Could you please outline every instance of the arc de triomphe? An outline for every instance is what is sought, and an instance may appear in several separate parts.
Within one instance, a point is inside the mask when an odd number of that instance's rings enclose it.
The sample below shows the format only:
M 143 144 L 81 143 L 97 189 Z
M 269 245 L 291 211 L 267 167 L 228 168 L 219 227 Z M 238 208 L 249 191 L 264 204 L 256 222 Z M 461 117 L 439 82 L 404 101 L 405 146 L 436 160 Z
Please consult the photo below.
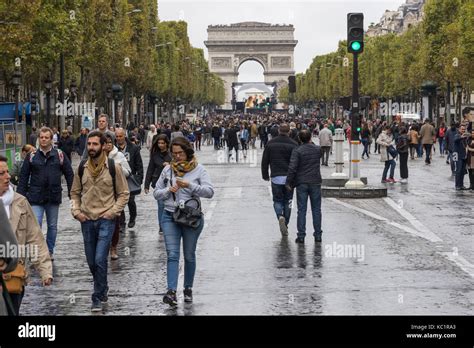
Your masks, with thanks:
M 266 23 L 252 22 L 244 22 L 229 25 L 212 25 L 208 27 L 208 40 L 204 42 L 208 50 L 210 71 L 218 75 L 224 80 L 226 97 L 225 103 L 221 108 L 226 109 L 232 109 L 232 83 L 238 82 L 238 72 L 240 65 L 249 60 L 255 61 L 261 64 L 264 70 L 265 83 L 277 82 L 277 91 L 288 83 L 288 75 L 294 75 L 294 49 L 298 41 L 294 39 L 294 25 L 274 25 Z

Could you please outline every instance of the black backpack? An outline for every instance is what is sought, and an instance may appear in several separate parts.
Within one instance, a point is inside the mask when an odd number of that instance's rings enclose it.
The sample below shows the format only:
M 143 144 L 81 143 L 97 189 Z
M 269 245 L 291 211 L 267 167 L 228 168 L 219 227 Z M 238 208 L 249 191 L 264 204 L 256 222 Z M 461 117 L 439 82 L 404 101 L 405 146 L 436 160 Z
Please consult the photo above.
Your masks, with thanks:
M 109 172 L 112 178 L 115 198 L 117 197 L 116 184 L 116 173 L 114 160 L 110 158 L 108 158 L 108 166 Z M 81 192 L 82 190 L 82 179 L 84 172 L 84 166 L 87 161 L 88 160 L 82 160 L 80 163 L 78 171 L 79 176 L 81 185 Z

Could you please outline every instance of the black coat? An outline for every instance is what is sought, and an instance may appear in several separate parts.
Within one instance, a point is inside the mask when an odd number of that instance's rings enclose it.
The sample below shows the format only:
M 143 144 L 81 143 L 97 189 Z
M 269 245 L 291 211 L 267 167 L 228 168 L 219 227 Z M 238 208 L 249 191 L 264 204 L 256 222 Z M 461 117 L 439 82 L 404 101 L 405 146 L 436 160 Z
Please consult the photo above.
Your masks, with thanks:
M 322 181 L 320 169 L 321 155 L 321 147 L 311 143 L 303 144 L 294 150 L 292 154 L 288 170 L 287 182 L 286 183 L 293 188 L 301 184 L 315 184 L 320 185 Z
M 282 176 L 286 176 L 288 172 L 288 168 L 292 152 L 298 145 L 296 142 L 287 136 L 279 135 L 268 142 L 263 154 L 261 165 L 262 177 L 265 180 L 269 180 L 270 177 L 268 172 L 268 168 L 270 165 L 271 173 L 271 177 Z
M 33 154 L 28 154 L 25 159 L 22 166 L 19 183 L 17 189 L 18 193 L 26 197 L 31 205 L 41 205 L 49 203 L 56 204 L 60 204 L 62 200 L 62 193 L 61 176 L 64 174 L 67 184 L 69 194 L 73 183 L 74 173 L 69 160 L 63 152 L 61 161 L 58 150 L 53 148 L 46 157 L 42 151 L 38 150 Z
M 238 146 L 238 142 L 239 143 L 237 134 L 239 131 L 240 130 L 238 126 L 235 126 L 231 128 L 227 128 L 225 131 L 225 138 L 227 139 L 227 143 L 229 147 L 232 146 Z
M 72 137 L 70 136 L 69 136 L 66 138 L 61 137 L 58 142 L 58 148 L 67 154 L 68 158 L 71 159 L 71 154 L 74 149 L 74 141 Z
M 81 157 L 86 147 L 87 137 L 87 135 L 83 134 L 82 134 L 76 138 L 75 145 L 75 150 Z
M 220 138 L 221 134 L 221 128 L 217 126 L 216 126 L 212 128 L 211 133 L 213 138 Z
M 135 178 L 139 184 L 142 184 L 144 175 L 143 163 L 140 152 L 140 148 L 138 146 L 127 141 L 127 144 L 123 150 L 118 146 L 119 151 L 121 151 L 126 157 L 131 169 L 131 173 Z
M 149 189 L 151 183 L 151 188 L 155 188 L 156 183 L 160 176 L 162 171 L 164 168 L 163 163 L 167 162 L 170 163 L 172 159 L 171 155 L 168 151 L 164 153 L 158 151 L 155 152 L 150 154 L 150 161 L 147 170 L 145 180 L 144 188 Z

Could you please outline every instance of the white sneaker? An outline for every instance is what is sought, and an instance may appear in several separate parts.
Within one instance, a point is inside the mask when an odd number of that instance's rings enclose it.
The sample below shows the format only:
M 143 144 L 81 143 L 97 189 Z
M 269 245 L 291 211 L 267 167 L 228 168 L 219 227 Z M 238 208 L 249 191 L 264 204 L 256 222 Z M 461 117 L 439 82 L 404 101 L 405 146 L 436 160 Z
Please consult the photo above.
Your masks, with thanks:
M 408 183 L 408 180 L 407 179 L 403 179 L 400 181 L 403 185 L 404 184 Z
M 284 216 L 280 216 L 279 219 L 279 223 L 280 229 L 282 236 L 288 236 L 288 229 L 286 225 L 285 217 Z

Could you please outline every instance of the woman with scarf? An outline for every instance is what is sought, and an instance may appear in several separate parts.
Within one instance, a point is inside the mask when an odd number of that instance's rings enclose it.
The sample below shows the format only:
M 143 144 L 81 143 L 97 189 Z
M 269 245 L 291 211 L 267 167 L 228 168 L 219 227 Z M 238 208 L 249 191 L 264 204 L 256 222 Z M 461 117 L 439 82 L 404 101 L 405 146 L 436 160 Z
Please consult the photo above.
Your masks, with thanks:
M 111 134 L 105 133 L 106 139 L 106 146 L 103 148 L 108 158 L 113 159 L 115 163 L 120 165 L 123 173 L 126 178 L 130 175 L 131 169 L 127 160 L 124 154 L 120 152 L 113 142 L 114 141 Z M 119 242 L 120 230 L 120 221 L 125 220 L 125 216 L 123 210 L 120 216 L 116 218 L 114 234 L 113 235 L 110 252 L 111 258 L 112 260 L 116 260 L 119 258 L 117 252 L 117 246 Z
M 159 134 L 154 140 L 150 153 L 150 159 L 148 167 L 146 174 L 144 188 L 145 194 L 149 194 L 150 183 L 153 189 L 154 189 L 159 178 L 164 168 L 170 163 L 172 159 L 169 150 L 169 140 L 166 134 Z M 163 233 L 162 226 L 161 222 L 164 209 L 164 200 L 158 200 L 158 211 L 159 233 Z
M 192 198 L 199 200 L 203 198 L 212 198 L 214 194 L 214 189 L 209 176 L 204 167 L 198 163 L 190 144 L 185 138 L 179 137 L 172 141 L 171 146 L 172 162 L 163 169 L 154 191 L 155 200 L 164 200 L 164 211 L 162 217 L 162 225 L 167 253 L 167 282 L 168 290 L 162 301 L 172 306 L 177 306 L 176 294 L 178 283 L 181 238 L 183 242 L 183 247 L 185 264 L 184 269 L 184 301 L 188 303 L 193 302 L 192 289 L 196 267 L 196 258 L 195 254 L 198 238 L 204 226 L 204 220 L 202 216 L 200 222 L 196 228 L 186 227 L 175 222 L 172 216 L 176 206 L 181 204 Z

